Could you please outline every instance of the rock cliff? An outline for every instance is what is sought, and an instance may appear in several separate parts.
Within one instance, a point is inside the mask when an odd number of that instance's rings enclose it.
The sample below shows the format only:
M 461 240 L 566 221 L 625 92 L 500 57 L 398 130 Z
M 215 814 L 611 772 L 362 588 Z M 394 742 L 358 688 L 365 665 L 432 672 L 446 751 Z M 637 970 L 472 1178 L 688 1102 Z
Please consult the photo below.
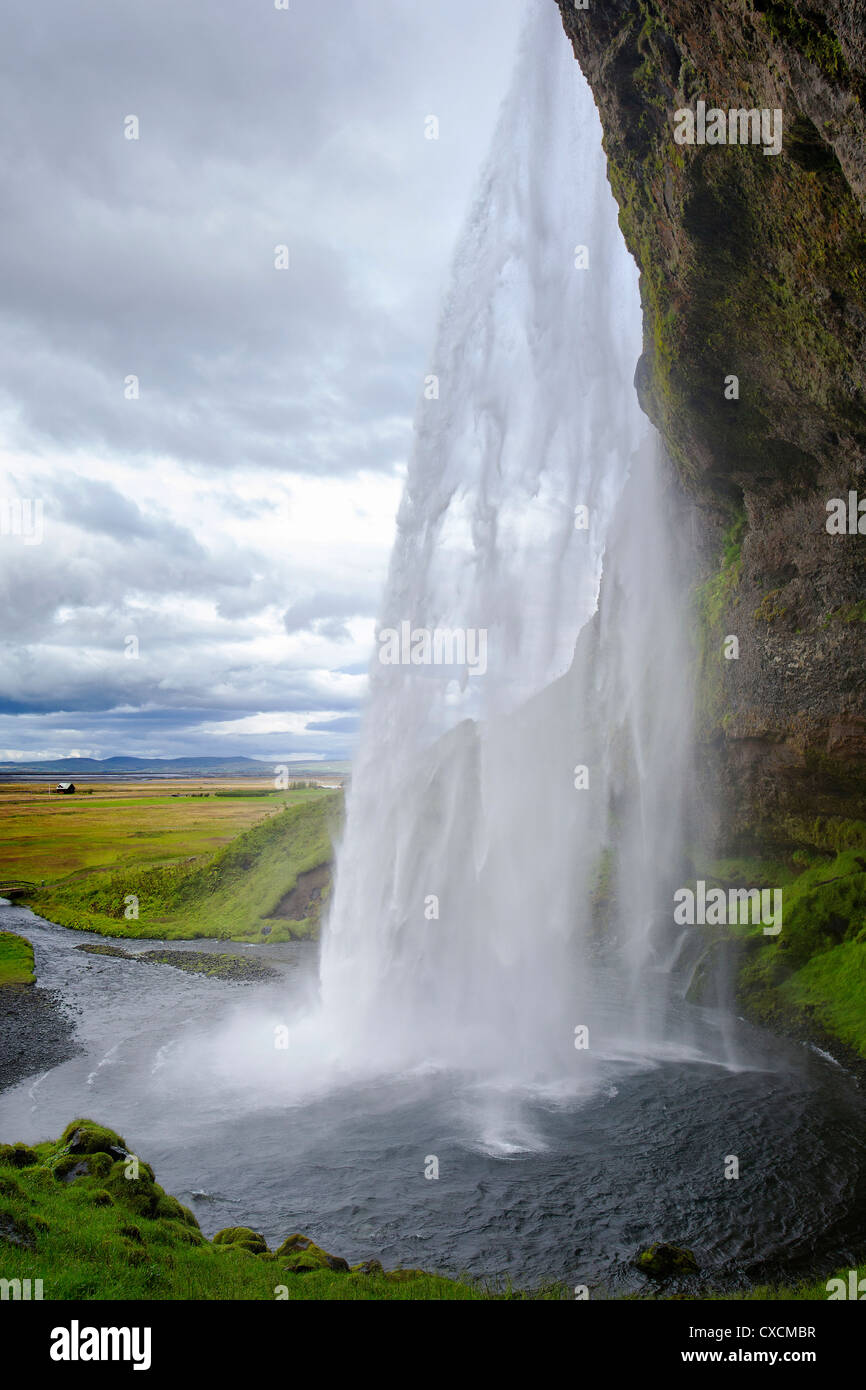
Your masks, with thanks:
M 837 498 L 866 504 L 866 28 L 859 0 L 646 0 L 558 0 L 564 27 L 600 109 L 611 185 L 620 208 L 620 226 L 641 271 L 645 347 L 635 377 L 642 405 L 662 434 L 690 501 L 703 572 L 695 598 L 699 642 L 698 735 L 719 841 L 730 849 L 755 843 L 832 845 L 860 834 L 866 788 L 866 534 L 828 533 L 828 503 Z M 781 151 L 767 154 L 763 143 L 696 143 L 677 143 L 678 111 L 699 112 L 699 103 L 727 114 L 726 130 L 755 134 L 749 111 L 781 112 Z

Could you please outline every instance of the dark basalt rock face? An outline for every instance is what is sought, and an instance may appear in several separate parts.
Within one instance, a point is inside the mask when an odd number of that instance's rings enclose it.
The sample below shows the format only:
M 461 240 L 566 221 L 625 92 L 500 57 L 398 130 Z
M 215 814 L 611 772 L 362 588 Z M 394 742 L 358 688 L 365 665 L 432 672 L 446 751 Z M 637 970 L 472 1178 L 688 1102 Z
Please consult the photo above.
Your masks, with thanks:
M 866 26 L 860 0 L 590 0 L 588 9 L 558 0 L 565 30 L 601 110 L 610 179 L 626 240 L 640 267 L 645 349 L 635 377 L 642 405 L 662 434 L 693 506 L 703 574 L 696 602 L 699 634 L 698 733 L 724 842 L 812 842 L 851 831 L 841 823 L 863 818 L 866 791 L 866 535 L 827 533 L 827 504 L 832 498 L 866 497 Z M 675 113 L 704 100 L 708 107 L 782 110 L 782 153 L 766 156 L 761 145 L 679 145 L 674 141 Z M 725 637 L 738 637 L 739 659 L 724 659 Z M 739 399 L 726 399 L 726 377 L 738 377 Z

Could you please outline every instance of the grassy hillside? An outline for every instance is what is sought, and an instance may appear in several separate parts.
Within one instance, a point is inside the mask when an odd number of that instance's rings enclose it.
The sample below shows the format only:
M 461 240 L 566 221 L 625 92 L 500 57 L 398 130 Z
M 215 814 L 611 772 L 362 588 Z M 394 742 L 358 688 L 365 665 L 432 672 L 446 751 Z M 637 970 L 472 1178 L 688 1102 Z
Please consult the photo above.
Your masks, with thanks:
M 273 1252 L 256 1232 L 239 1226 L 217 1233 L 213 1241 L 205 1239 L 192 1212 L 159 1186 L 149 1165 L 140 1160 L 137 1177 L 122 1137 L 85 1119 L 70 1123 L 59 1141 L 34 1145 L 0 1145 L 0 1274 L 5 1279 L 43 1280 L 43 1299 L 180 1300 L 425 1300 L 482 1299 L 485 1295 L 473 1286 L 409 1269 L 386 1273 L 375 1259 L 350 1269 L 345 1260 L 328 1254 L 307 1237 L 292 1234 Z
M 28 985 L 34 983 L 35 979 L 33 949 L 29 942 L 12 933 L 3 931 L 0 934 L 0 985 Z
M 214 937 L 248 941 L 279 941 L 316 934 L 329 886 L 325 881 L 309 899 L 302 891 L 296 917 L 274 916 L 285 896 L 295 888 L 300 877 L 329 863 L 342 811 L 342 798 L 339 793 L 322 792 L 293 793 L 291 803 L 241 834 L 210 857 L 159 866 L 131 864 L 115 872 L 101 872 L 62 881 L 28 895 L 25 901 L 35 912 L 63 926 L 113 936 L 147 938 L 184 938 Z M 137 907 L 130 899 L 137 899 L 138 918 L 125 915 Z

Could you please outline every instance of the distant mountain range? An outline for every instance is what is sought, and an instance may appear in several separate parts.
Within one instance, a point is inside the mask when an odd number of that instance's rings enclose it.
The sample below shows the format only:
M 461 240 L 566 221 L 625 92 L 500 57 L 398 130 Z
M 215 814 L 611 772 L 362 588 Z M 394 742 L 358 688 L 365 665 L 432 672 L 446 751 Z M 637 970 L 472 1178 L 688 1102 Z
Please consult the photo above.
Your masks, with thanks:
M 290 776 L 299 777 L 314 775 L 343 775 L 350 765 L 343 761 L 281 764 L 279 758 L 272 762 L 242 756 L 230 757 L 191 757 L 166 759 L 116 756 L 105 759 L 73 758 L 45 761 L 0 763 L 0 780 L 20 780 L 36 776 L 65 776 L 83 779 L 98 777 L 151 776 L 232 777 L 242 776 L 273 777 L 275 766 L 288 766 Z

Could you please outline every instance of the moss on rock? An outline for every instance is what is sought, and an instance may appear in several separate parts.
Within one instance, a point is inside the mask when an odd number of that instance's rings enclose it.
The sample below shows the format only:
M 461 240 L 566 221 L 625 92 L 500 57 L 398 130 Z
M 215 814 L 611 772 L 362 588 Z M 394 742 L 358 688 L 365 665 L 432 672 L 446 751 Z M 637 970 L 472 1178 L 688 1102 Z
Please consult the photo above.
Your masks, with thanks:
M 16 1168 L 22 1168 L 36 1165 L 39 1160 L 34 1150 L 21 1143 L 0 1145 L 0 1163 Z
M 698 1272 L 699 1267 L 694 1255 L 690 1250 L 665 1243 L 656 1243 L 637 1255 L 633 1263 L 635 1268 L 650 1277 L 660 1282 L 677 1277 L 681 1277 Z
M 115 1156 L 128 1153 L 125 1140 L 115 1132 L 86 1119 L 76 1119 L 66 1127 L 60 1141 L 69 1154 L 89 1154 L 101 1152 Z
M 263 1236 L 250 1228 L 242 1227 L 233 1227 L 220 1230 L 213 1236 L 213 1243 L 218 1246 L 230 1246 L 243 1248 L 253 1255 L 269 1253 L 269 1249 Z
M 57 1181 L 72 1182 L 83 1176 L 94 1177 L 107 1177 L 111 1172 L 114 1160 L 109 1153 L 100 1151 L 82 1154 L 63 1154 L 54 1165 L 54 1174 Z
M 308 1237 L 299 1233 L 295 1233 L 284 1240 L 275 1253 L 275 1258 L 280 1260 L 281 1268 L 288 1272 L 303 1273 L 325 1269 L 337 1272 L 349 1272 L 349 1264 L 344 1258 L 330 1254 L 317 1245 Z

